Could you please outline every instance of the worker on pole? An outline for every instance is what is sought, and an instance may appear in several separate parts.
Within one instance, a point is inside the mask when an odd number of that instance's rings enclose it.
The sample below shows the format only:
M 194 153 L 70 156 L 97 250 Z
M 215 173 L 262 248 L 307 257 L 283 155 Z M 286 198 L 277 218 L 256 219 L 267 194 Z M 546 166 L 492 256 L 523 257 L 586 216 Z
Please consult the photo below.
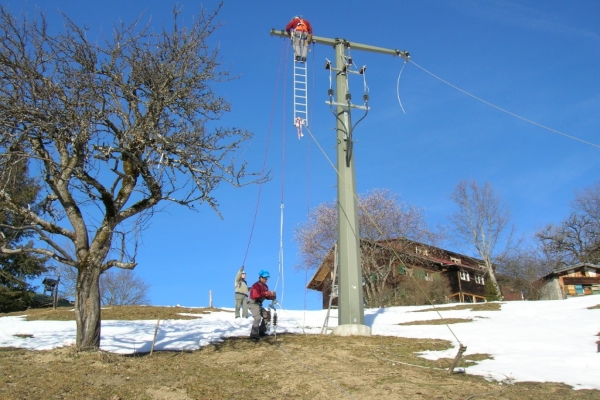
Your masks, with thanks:
M 287 25 L 285 29 L 287 33 L 291 38 L 295 56 L 295 61 L 301 62 L 305 62 L 307 57 L 308 47 L 312 40 L 312 28 L 310 22 L 300 16 L 294 16 L 290 22 Z

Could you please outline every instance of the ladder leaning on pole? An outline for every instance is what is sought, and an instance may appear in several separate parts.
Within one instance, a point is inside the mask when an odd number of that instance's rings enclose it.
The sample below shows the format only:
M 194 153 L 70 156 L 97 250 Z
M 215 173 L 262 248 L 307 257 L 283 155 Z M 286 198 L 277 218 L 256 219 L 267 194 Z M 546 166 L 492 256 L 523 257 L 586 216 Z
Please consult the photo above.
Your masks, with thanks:
M 333 299 L 338 297 L 338 292 L 337 269 L 338 265 L 337 256 L 337 242 L 334 246 L 334 267 L 332 279 L 332 285 L 329 300 L 329 304 L 326 315 L 324 323 L 321 332 L 322 335 L 328 328 L 330 315 L 332 308 L 337 310 L 339 307 L 332 305 Z
M 303 125 L 308 126 L 308 96 L 307 73 L 307 66 L 305 62 L 294 61 L 294 118 L 293 120 L 298 132 L 298 136 L 299 140 L 303 136 L 302 131 Z

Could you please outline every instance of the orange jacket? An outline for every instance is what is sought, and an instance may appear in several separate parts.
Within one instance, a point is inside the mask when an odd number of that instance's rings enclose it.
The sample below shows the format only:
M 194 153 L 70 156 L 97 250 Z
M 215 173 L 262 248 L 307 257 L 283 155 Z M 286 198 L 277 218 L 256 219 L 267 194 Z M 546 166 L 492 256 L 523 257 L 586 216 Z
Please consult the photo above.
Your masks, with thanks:
M 291 30 L 306 31 L 307 33 L 312 35 L 313 31 L 311 25 L 309 21 L 304 19 L 298 18 L 299 19 L 294 19 L 288 23 L 285 29 L 288 34 L 289 34 Z

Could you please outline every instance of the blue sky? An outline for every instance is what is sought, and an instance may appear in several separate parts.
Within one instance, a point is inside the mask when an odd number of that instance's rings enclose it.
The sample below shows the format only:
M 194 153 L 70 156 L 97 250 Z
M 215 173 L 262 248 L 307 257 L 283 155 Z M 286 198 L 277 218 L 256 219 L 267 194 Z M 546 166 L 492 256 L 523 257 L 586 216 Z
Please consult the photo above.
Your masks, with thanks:
M 292 16 L 300 14 L 310 21 L 317 36 L 346 39 L 352 42 L 409 51 L 415 64 L 409 63 L 402 72 L 398 91 L 406 114 L 399 105 L 397 80 L 404 61 L 397 57 L 356 51 L 351 53 L 356 65 L 366 65 L 371 111 L 354 131 L 357 192 L 362 193 L 375 188 L 388 188 L 408 202 L 424 209 L 430 225 L 445 225 L 455 206 L 448 197 L 459 180 L 489 181 L 512 210 L 513 222 L 520 235 L 530 235 L 547 223 L 557 223 L 566 217 L 575 193 L 599 182 L 600 148 L 544 129 L 470 97 L 435 78 L 431 73 L 461 89 L 524 118 L 581 140 L 600 145 L 600 3 L 594 0 L 558 1 L 405 1 L 368 3 L 354 0 L 328 4 L 312 0 L 300 2 L 226 2 L 217 18 L 226 24 L 213 36 L 224 62 L 239 79 L 215 87 L 233 103 L 232 111 L 221 120 L 223 125 L 248 128 L 255 136 L 239 154 L 258 172 L 265 158 L 273 179 L 262 187 L 254 233 L 249 241 L 260 187 L 256 186 L 234 189 L 223 186 L 217 192 L 223 221 L 206 205 L 195 213 L 172 205 L 154 217 L 139 251 L 136 273 L 151 285 L 150 295 L 153 305 L 207 306 L 211 290 L 215 307 L 233 306 L 233 278 L 243 261 L 251 284 L 261 268 L 271 270 L 271 286 L 276 288 L 286 308 L 320 308 L 320 293 L 304 291 L 307 273 L 293 271 L 299 256 L 292 240 L 293 228 L 306 219 L 309 208 L 335 199 L 336 173 L 309 134 L 299 141 L 292 125 L 292 77 L 289 41 L 268 35 L 271 28 L 282 29 Z M 112 24 L 121 20 L 129 22 L 141 14 L 156 28 L 169 23 L 173 2 L 165 1 L 4 1 L 13 13 L 32 12 L 36 5 L 46 13 L 52 29 L 61 29 L 57 8 L 93 32 L 109 32 Z M 333 59 L 334 49 L 320 44 L 309 55 L 309 103 L 311 131 L 329 158 L 335 162 L 335 120 L 326 104 L 329 74 L 323 67 L 326 58 Z M 284 204 L 283 274 L 278 273 L 281 200 Z M 200 2 L 179 1 L 185 22 L 199 13 Z M 363 80 L 352 77 L 350 90 L 356 103 L 363 93 Z M 205 8 L 215 8 L 217 1 L 203 1 Z M 353 112 L 354 122 L 363 115 L 360 111 Z

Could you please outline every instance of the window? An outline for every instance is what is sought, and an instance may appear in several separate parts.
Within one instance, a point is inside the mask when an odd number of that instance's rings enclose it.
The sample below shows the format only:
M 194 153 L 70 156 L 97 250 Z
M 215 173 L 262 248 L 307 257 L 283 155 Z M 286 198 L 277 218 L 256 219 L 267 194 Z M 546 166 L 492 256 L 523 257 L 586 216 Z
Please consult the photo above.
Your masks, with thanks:
M 455 263 L 456 264 L 461 264 L 461 259 L 454 257 L 450 257 L 451 262 Z
M 465 271 L 460 271 L 460 279 L 464 281 L 470 281 L 470 279 L 469 272 Z
M 428 280 L 427 275 L 428 277 L 428 272 L 422 269 L 415 269 L 414 272 L 414 277 L 426 280 Z
M 428 249 L 424 249 L 420 247 L 416 247 L 415 249 L 415 253 L 419 255 L 429 256 L 428 255 Z
M 484 277 L 483 275 L 475 275 L 475 282 L 479 284 L 483 285 L 485 284 Z

